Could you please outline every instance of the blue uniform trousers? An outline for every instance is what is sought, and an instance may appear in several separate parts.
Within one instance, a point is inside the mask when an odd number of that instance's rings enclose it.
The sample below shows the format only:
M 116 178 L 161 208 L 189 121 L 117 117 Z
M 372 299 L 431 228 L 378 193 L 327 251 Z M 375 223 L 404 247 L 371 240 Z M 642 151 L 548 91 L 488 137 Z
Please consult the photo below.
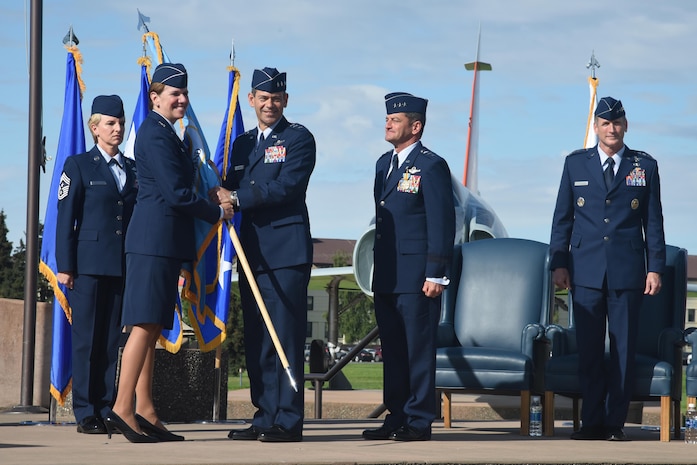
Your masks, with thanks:
M 376 293 L 374 297 L 377 323 L 379 327 L 383 358 L 384 397 L 383 401 L 389 411 L 384 423 L 390 430 L 406 425 L 421 431 L 429 430 L 436 414 L 435 371 L 436 334 L 439 319 L 441 298 L 428 298 L 423 293 L 415 294 L 386 294 Z
M 267 272 L 256 272 L 255 277 L 263 300 L 289 363 L 290 369 L 298 386 L 299 392 L 295 392 L 282 365 L 244 274 L 240 274 L 240 288 L 244 322 L 244 331 L 247 368 L 250 381 L 250 392 L 253 405 L 258 409 L 253 418 L 253 425 L 261 429 L 267 429 L 274 425 L 281 426 L 290 432 L 301 432 L 303 427 L 304 407 L 303 379 L 304 373 L 304 345 L 307 328 L 307 290 L 310 274 L 310 264 L 278 269 Z
M 73 374 L 72 391 L 74 415 L 78 423 L 90 416 L 105 417 L 109 412 L 115 396 L 115 382 L 119 345 L 122 333 L 120 324 L 123 289 L 123 277 L 83 275 L 75 275 L 73 289 L 68 292 L 72 311 L 72 324 L 71 328 L 72 344 L 72 364 Z
M 579 357 L 579 377 L 583 399 L 582 406 L 582 421 L 584 427 L 597 428 L 620 428 L 624 425 L 633 391 L 634 367 L 638 321 L 638 315 L 643 295 L 643 289 L 629 289 L 623 290 L 586 288 L 581 286 L 574 286 L 572 290 L 573 308 Z M 609 361 L 605 359 L 606 322 L 609 336 Z

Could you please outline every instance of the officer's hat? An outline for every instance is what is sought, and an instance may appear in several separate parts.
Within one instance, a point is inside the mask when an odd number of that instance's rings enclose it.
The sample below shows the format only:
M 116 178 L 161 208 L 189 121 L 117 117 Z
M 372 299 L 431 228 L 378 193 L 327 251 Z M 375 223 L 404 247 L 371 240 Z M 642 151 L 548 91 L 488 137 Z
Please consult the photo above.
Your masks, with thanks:
M 124 109 L 122 99 L 117 95 L 100 95 L 95 97 L 92 104 L 91 114 L 100 114 L 120 118 L 124 118 Z
M 158 82 L 176 88 L 182 89 L 187 87 L 188 79 L 187 72 L 183 64 L 177 63 L 164 63 L 159 65 L 158 65 L 153 74 L 152 79 L 152 83 Z
M 625 117 L 625 111 L 623 107 L 622 102 L 611 97 L 602 97 L 598 103 L 595 112 L 595 116 L 610 121 Z
M 405 92 L 396 92 L 385 95 L 385 101 L 387 114 L 398 113 L 413 113 L 426 114 L 426 111 L 428 100 L 423 98 L 417 97 Z
M 275 68 L 266 67 L 261 70 L 255 69 L 253 73 L 252 84 L 253 89 L 259 90 L 271 93 L 282 92 L 286 92 L 286 72 L 281 73 Z

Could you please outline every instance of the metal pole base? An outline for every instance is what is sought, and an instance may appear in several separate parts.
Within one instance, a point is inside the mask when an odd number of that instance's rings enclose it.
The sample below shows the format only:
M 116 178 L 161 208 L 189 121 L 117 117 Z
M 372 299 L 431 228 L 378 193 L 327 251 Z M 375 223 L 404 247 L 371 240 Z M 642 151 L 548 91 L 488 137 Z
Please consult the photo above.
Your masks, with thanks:
M 44 407 L 38 406 L 26 406 L 18 405 L 1 413 L 14 414 L 40 414 L 47 413 L 50 411 Z

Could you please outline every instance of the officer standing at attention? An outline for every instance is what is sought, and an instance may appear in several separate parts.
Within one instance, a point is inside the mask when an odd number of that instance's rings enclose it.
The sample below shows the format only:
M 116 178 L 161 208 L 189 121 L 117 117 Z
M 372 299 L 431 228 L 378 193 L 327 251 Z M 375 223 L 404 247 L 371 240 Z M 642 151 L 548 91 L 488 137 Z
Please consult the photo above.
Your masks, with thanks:
M 253 72 L 252 89 L 248 96 L 249 105 L 254 108 L 258 122 L 257 127 L 237 137 L 233 145 L 231 167 L 222 188 L 212 190 L 211 196 L 219 201 L 232 201 L 241 212 L 240 240 L 293 374 L 300 382 L 299 393 L 294 391 L 280 362 L 268 331 L 264 324 L 245 275 L 240 271 L 241 304 L 243 309 L 246 360 L 252 404 L 257 408 L 251 427 L 231 432 L 228 437 L 235 440 L 259 440 L 263 442 L 301 442 L 304 413 L 304 398 L 302 384 L 304 369 L 304 346 L 307 322 L 307 295 L 313 250 L 305 192 L 317 158 L 314 136 L 303 125 L 288 122 L 282 114 L 289 100 L 286 91 L 286 73 L 280 73 L 274 68 L 264 68 Z
M 449 283 L 447 276 L 451 263 L 455 232 L 455 215 L 451 175 L 446 161 L 423 146 L 420 140 L 424 130 L 427 100 L 402 92 L 385 95 L 386 112 L 385 139 L 395 147 L 377 160 L 374 190 L 376 209 L 373 288 L 376 317 L 379 328 L 383 355 L 384 403 L 389 411 L 381 428 L 364 430 L 362 437 L 368 440 L 390 439 L 400 441 L 430 440 L 431 426 L 436 414 L 435 371 L 436 336 L 440 313 L 442 292 Z
M 599 141 L 595 147 L 576 151 L 566 157 L 553 219 L 550 244 L 554 284 L 559 288 L 571 289 L 579 357 L 579 374 L 582 396 L 582 429 L 570 435 L 572 439 L 609 440 L 626 440 L 623 428 L 632 394 L 634 378 L 634 362 L 638 320 L 643 295 L 655 295 L 660 291 L 666 256 L 657 162 L 649 154 L 629 149 L 623 141 L 628 125 L 622 102 L 611 97 L 604 97 L 598 102 L 593 125 Z M 610 366 L 604 364 L 606 324 L 610 341 Z
M 112 410 L 104 419 L 109 434 L 116 429 L 131 443 L 181 441 L 184 437 L 170 432 L 159 419 L 154 403 L 152 391 L 156 343 L 163 329 L 172 329 L 180 270 L 183 263 L 194 259 L 196 252 L 194 219 L 199 218 L 211 224 L 233 217 L 234 212 L 230 201 L 216 205 L 197 195 L 194 185 L 198 162 L 187 149 L 174 126 L 176 122 L 185 116 L 189 102 L 188 73 L 182 64 L 162 63 L 154 70 L 149 90 L 149 112 L 138 130 L 134 148 L 135 157 L 138 162 L 138 197 L 126 240 L 126 273 L 122 325 L 132 327 L 122 355 L 117 396 Z
M 122 331 L 120 321 L 125 269 L 124 239 L 137 194 L 135 163 L 121 154 L 118 148 L 124 137 L 125 121 L 122 101 L 118 95 L 100 95 L 94 99 L 88 123 L 95 145 L 89 152 L 68 157 L 65 161 L 59 187 L 56 241 L 57 281 L 68 288 L 72 315 L 71 335 L 72 341 L 71 357 L 73 370 L 72 391 L 73 411 L 76 419 L 78 432 L 89 434 L 105 434 L 106 430 L 103 420 L 109 411 L 115 396 L 115 382 L 119 343 Z

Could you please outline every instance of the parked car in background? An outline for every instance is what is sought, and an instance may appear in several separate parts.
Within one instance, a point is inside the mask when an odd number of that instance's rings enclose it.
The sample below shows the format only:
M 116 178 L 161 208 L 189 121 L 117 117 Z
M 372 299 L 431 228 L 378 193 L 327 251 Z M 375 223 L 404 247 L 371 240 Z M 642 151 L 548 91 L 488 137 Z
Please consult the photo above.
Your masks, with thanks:
M 382 351 L 381 347 L 378 347 L 374 349 L 373 357 L 373 361 L 377 362 L 381 362 L 382 360 Z
M 349 350 L 351 350 L 344 347 L 342 346 L 338 348 L 335 353 L 335 358 L 337 361 L 340 360 L 347 355 Z
M 355 363 L 356 362 L 369 362 L 373 361 L 374 358 L 372 353 L 368 350 L 364 349 L 359 352 L 354 358 Z

